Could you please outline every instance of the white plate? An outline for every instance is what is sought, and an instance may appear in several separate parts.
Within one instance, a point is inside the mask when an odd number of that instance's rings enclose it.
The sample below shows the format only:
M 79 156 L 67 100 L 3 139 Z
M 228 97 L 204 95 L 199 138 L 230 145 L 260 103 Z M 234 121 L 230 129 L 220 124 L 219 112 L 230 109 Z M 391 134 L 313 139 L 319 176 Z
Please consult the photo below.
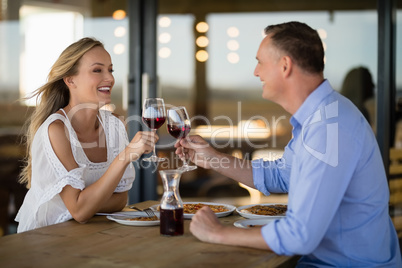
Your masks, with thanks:
M 277 219 L 269 218 L 263 218 L 259 219 L 249 219 L 241 220 L 234 222 L 234 226 L 241 228 L 245 228 L 248 229 L 253 227 L 262 226 L 266 225 L 272 222 Z
M 139 226 L 152 226 L 159 225 L 160 223 L 159 219 L 154 221 L 143 221 L 129 220 L 127 219 L 140 217 L 144 217 L 148 216 L 145 213 L 141 212 L 124 212 L 123 211 L 124 215 L 128 214 L 125 216 L 117 215 L 108 215 L 107 218 L 108 219 L 124 225 Z M 119 212 L 120 215 L 122 212 Z
M 241 212 L 241 210 L 257 205 L 263 205 L 261 206 L 268 205 L 275 205 L 277 204 L 286 205 L 288 204 L 280 203 L 268 203 L 264 204 L 254 204 L 243 206 L 236 208 L 236 211 L 242 216 L 249 219 L 258 219 L 262 218 L 279 219 L 285 217 L 285 215 L 272 216 L 266 215 L 258 215 L 250 213 L 245 212 Z
M 236 207 L 231 205 L 220 203 L 202 202 L 183 202 L 183 204 L 201 204 L 210 205 L 223 206 L 229 211 L 220 212 L 214 214 L 218 217 L 224 217 L 230 215 L 236 208 Z M 157 215 L 159 215 L 159 211 L 158 210 L 159 204 L 157 205 L 151 206 L 150 208 L 155 211 Z M 191 219 L 194 215 L 195 214 L 190 214 L 184 213 L 184 219 Z

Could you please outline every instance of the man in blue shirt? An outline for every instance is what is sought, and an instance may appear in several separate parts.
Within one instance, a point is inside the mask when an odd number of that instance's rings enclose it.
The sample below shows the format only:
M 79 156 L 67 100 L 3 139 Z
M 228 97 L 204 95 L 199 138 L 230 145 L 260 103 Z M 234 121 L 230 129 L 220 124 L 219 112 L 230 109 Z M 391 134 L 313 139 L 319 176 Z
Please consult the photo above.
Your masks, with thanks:
M 288 210 L 285 218 L 278 220 L 259 229 L 244 229 L 222 225 L 211 210 L 206 207 L 197 212 L 190 225 L 190 231 L 201 240 L 207 242 L 267 249 L 283 255 L 301 255 L 298 266 L 335 267 L 402 267 L 400 251 L 396 232 L 388 213 L 389 190 L 382 160 L 374 134 L 364 117 L 350 101 L 332 89 L 328 81 L 323 78 L 324 53 L 321 41 L 316 31 L 298 21 L 269 26 L 265 30 L 266 36 L 262 42 L 257 53 L 258 62 L 254 74 L 261 79 L 263 89 L 262 98 L 276 102 L 292 115 L 291 120 L 293 137 L 286 147 L 282 158 L 275 161 L 254 160 L 249 166 L 236 164 L 239 160 L 231 156 L 218 152 L 199 136 L 193 136 L 176 144 L 176 153 L 183 155 L 183 146 L 192 161 L 202 167 L 215 170 L 242 183 L 255 188 L 267 195 L 273 192 L 288 192 Z

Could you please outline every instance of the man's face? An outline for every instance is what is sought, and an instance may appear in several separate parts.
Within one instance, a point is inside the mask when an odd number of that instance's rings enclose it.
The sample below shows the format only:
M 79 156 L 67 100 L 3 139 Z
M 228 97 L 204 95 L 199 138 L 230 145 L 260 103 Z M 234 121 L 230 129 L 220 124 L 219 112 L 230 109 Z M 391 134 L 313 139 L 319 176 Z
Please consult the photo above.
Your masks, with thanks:
M 263 39 L 257 52 L 257 56 L 256 57 L 258 62 L 254 72 L 254 75 L 260 78 L 262 85 L 263 92 L 262 93 L 262 98 L 276 102 L 277 102 L 281 92 L 281 77 L 280 69 L 281 71 L 280 63 L 281 55 L 280 51 L 273 45 L 270 36 L 270 34 Z

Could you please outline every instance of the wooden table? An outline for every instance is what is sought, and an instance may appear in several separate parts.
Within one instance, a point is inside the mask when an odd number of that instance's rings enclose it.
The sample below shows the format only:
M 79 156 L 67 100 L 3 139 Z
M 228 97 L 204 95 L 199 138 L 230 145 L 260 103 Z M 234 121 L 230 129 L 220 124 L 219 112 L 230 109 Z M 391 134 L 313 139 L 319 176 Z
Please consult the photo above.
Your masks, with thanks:
M 183 236 L 173 237 L 167 237 L 159 235 L 159 226 L 140 227 L 123 225 L 110 221 L 104 216 L 96 216 L 84 225 L 72 220 L 67 222 L 49 226 L 22 233 L 5 236 L 0 239 L 0 267 L 92 267 L 192 267 L 294 267 L 296 260 L 291 257 L 277 255 L 269 251 L 204 243 L 195 238 L 189 231 L 190 220 L 185 220 Z M 232 225 L 234 221 L 242 218 L 237 213 L 220 219 L 223 224 Z M 158 203 L 154 200 L 135 204 L 139 208 L 145 208 Z

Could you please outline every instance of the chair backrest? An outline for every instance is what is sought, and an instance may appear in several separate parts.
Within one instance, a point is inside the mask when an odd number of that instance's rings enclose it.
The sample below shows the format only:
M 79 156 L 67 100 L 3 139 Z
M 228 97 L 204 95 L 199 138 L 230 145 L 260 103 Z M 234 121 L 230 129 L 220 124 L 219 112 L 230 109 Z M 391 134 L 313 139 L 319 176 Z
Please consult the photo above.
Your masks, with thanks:
M 389 203 L 391 216 L 399 237 L 402 238 L 402 213 L 399 211 L 402 211 L 402 149 L 396 148 L 391 148 L 390 152 L 389 181 L 390 197 Z
M 390 148 L 390 166 L 389 171 L 390 175 L 398 175 L 398 174 L 402 176 L 402 147 L 401 149 L 397 148 Z

